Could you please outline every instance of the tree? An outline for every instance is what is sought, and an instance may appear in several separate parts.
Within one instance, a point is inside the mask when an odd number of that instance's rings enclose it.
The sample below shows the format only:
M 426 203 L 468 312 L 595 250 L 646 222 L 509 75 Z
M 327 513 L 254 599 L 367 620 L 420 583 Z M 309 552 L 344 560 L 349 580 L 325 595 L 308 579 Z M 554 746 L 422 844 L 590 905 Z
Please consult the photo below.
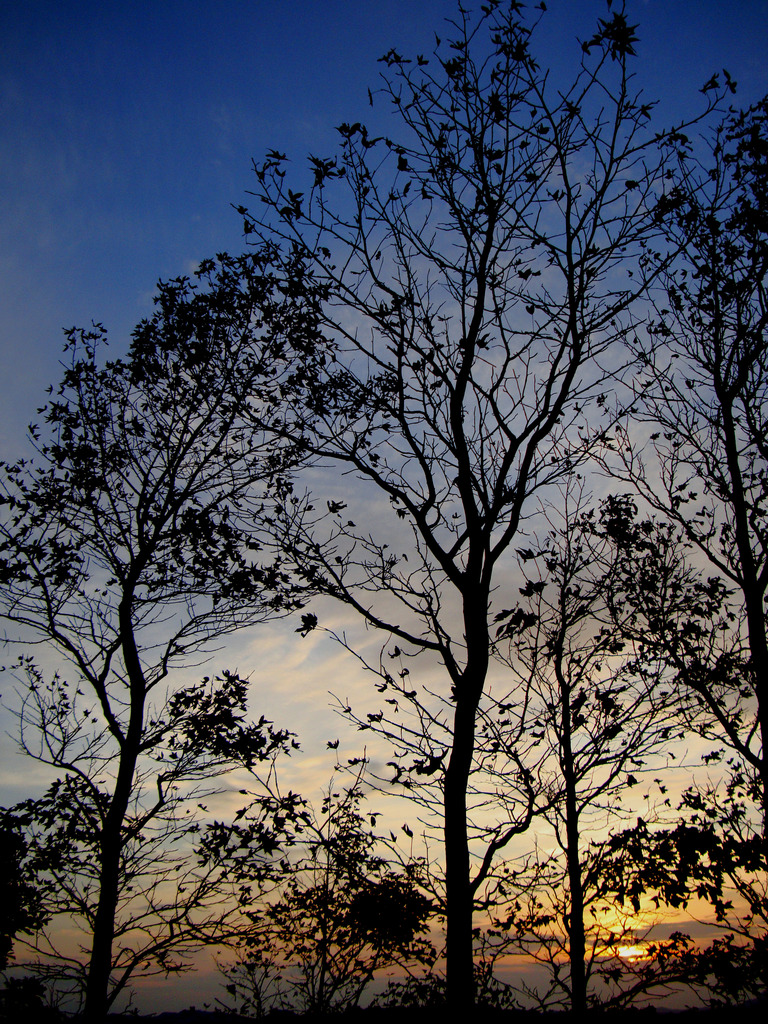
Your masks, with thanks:
M 667 941 L 649 943 L 637 961 L 596 962 L 597 974 L 609 985 L 608 1005 L 625 1005 L 653 990 L 675 983 L 735 996 L 734 981 L 723 968 L 730 952 L 739 963 L 760 958 L 761 936 L 754 942 L 755 923 L 764 919 L 764 865 L 748 802 L 758 794 L 759 784 L 738 756 L 727 761 L 727 780 L 713 787 L 690 786 L 673 812 L 673 790 L 656 777 L 660 794 L 669 793 L 656 810 L 655 829 L 639 816 L 635 827 L 621 830 L 591 848 L 591 883 L 602 902 L 627 906 L 631 915 L 652 903 L 680 909 L 696 897 L 711 903 L 716 922 L 728 922 L 730 938 L 716 940 L 708 950 L 697 949 L 688 936 L 678 932 Z M 742 656 L 732 637 L 741 620 L 734 610 L 733 595 L 718 576 L 708 577 L 689 563 L 693 545 L 678 525 L 655 518 L 641 518 L 635 497 L 628 494 L 606 498 L 594 527 L 604 552 L 602 559 L 589 558 L 589 566 L 607 566 L 602 593 L 605 638 L 616 637 L 633 651 L 627 667 L 653 702 L 658 739 L 683 738 L 695 727 L 712 739 L 711 718 L 702 722 L 699 693 L 688 681 L 715 666 L 724 682 L 718 701 L 739 722 L 738 709 L 732 709 L 730 684 Z M 630 761 L 629 786 L 654 766 Z M 708 773 L 722 758 L 722 747 L 703 754 Z M 577 584 L 569 595 L 577 608 L 588 591 Z M 652 731 L 642 736 L 641 748 L 654 755 Z M 724 892 L 728 884 L 737 894 L 735 913 Z
M 765 755 L 768 732 L 768 635 L 764 605 L 768 588 L 768 536 L 765 507 L 768 496 L 767 402 L 768 368 L 766 281 L 768 254 L 766 151 L 768 147 L 768 99 L 744 112 L 729 115 L 714 134 L 705 156 L 686 160 L 683 172 L 678 173 L 664 224 L 680 253 L 664 272 L 662 294 L 654 293 L 654 310 L 645 333 L 632 340 L 640 368 L 630 406 L 631 419 L 617 452 L 605 460 L 611 471 L 634 486 L 647 504 L 676 523 L 692 547 L 688 558 L 704 558 L 736 605 L 736 616 L 718 658 L 703 659 L 700 652 L 683 648 L 676 629 L 657 636 L 688 692 L 696 694 L 705 713 L 702 722 L 716 723 L 721 736 L 761 778 L 764 831 L 768 837 L 768 772 Z M 643 448 L 632 423 L 646 422 L 651 435 Z
M 519 552 L 523 579 L 520 623 L 500 627 L 496 652 L 520 683 L 512 692 L 525 695 L 514 707 L 508 696 L 482 727 L 479 743 L 501 746 L 513 735 L 520 762 L 530 771 L 537 851 L 526 856 L 524 869 L 517 863 L 502 865 L 490 882 L 487 898 L 495 923 L 486 955 L 515 947 L 547 966 L 551 978 L 541 1005 L 564 1004 L 578 1013 L 602 997 L 589 983 L 604 969 L 607 950 L 628 941 L 613 907 L 613 892 L 605 887 L 601 865 L 604 854 L 600 833 L 634 810 L 627 792 L 649 773 L 658 775 L 675 755 L 670 744 L 682 736 L 672 717 L 679 704 L 659 661 L 647 658 L 631 606 L 621 607 L 615 598 L 616 579 L 624 565 L 625 551 L 615 543 L 616 524 L 632 517 L 634 506 L 624 497 L 609 497 L 596 509 L 587 505 L 584 479 L 573 478 L 564 485 L 558 502 L 541 511 L 548 532 L 528 537 L 528 546 Z M 676 548 L 656 523 L 632 521 L 635 528 L 647 541 L 644 567 L 638 558 L 632 569 L 653 575 L 663 591 L 670 573 L 677 574 Z M 552 841 L 541 839 L 548 824 Z
M 424 934 L 433 909 L 431 901 L 419 891 L 417 864 L 400 871 L 376 849 L 381 845 L 360 811 L 362 793 L 359 782 L 339 794 L 330 786 L 318 817 L 308 813 L 303 820 L 302 853 L 298 859 L 284 865 L 284 883 L 276 897 L 249 915 L 253 926 L 244 934 L 244 950 L 239 962 L 226 968 L 229 993 L 237 998 L 238 1006 L 263 1013 L 269 1003 L 284 1001 L 288 1007 L 311 1013 L 326 1013 L 356 1007 L 375 973 L 397 965 L 409 971 L 416 965 L 431 965 L 436 953 Z
M 680 910 L 692 902 L 711 907 L 715 921 L 708 922 L 723 933 L 707 945 L 695 944 L 687 934 L 677 932 L 669 943 L 652 944 L 639 966 L 627 964 L 613 979 L 626 991 L 645 991 L 665 977 L 708 993 L 715 1002 L 731 1004 L 763 995 L 768 979 L 766 960 L 768 909 L 767 867 L 762 837 L 754 827 L 752 811 L 759 796 L 754 790 L 756 782 L 733 757 L 731 774 L 726 785 L 691 786 L 682 794 L 675 823 L 652 826 L 640 819 L 632 828 L 615 833 L 608 844 L 603 866 L 605 884 L 621 902 L 638 908 L 641 900 Z
M 22 644 L 43 646 L 46 668 L 23 652 L 18 665 L 20 742 L 24 753 L 52 767 L 58 777 L 45 796 L 25 809 L 36 816 L 36 854 L 61 885 L 53 907 L 78 915 L 89 938 L 84 994 L 86 1015 L 100 1019 L 132 974 L 145 969 L 173 970 L 170 951 L 223 931 L 196 911 L 219 898 L 211 875 L 198 875 L 186 895 L 182 877 L 167 890 L 180 868 L 159 847 L 188 833 L 176 814 L 189 790 L 238 763 L 249 770 L 290 745 L 290 734 L 273 730 L 269 722 L 245 724 L 246 685 L 235 673 L 175 690 L 172 675 L 234 630 L 297 607 L 302 595 L 276 561 L 259 556 L 263 527 L 260 505 L 268 491 L 280 491 L 296 456 L 292 447 L 265 441 L 264 426 L 279 417 L 288 393 L 311 370 L 315 349 L 313 298 L 296 263 L 287 284 L 272 269 L 273 252 L 266 250 L 235 259 L 224 256 L 202 263 L 194 283 L 184 278 L 159 285 L 156 313 L 137 327 L 127 357 L 99 364 L 104 328 L 67 331 L 69 363 L 56 396 L 44 410 L 47 433 L 31 428 L 36 458 L 2 466 L 3 523 L 0 532 L 1 614 Z M 47 668 L 49 655 L 63 658 L 74 678 Z M 73 875 L 57 875 L 57 850 Z
M 293 842 L 293 832 L 304 803 L 293 793 L 276 802 L 266 788 L 249 807 L 252 856 L 235 884 L 222 860 L 211 853 L 209 837 L 222 823 L 205 823 L 206 801 L 217 793 L 212 780 L 234 769 L 246 769 L 253 776 L 260 766 L 296 746 L 290 733 L 274 730 L 268 721 L 247 724 L 247 681 L 227 674 L 222 678 L 175 689 L 157 718 L 148 723 L 146 745 L 135 771 L 131 801 L 118 838 L 120 850 L 106 1003 L 111 1007 L 137 976 L 168 975 L 188 970 L 189 954 L 202 946 L 232 942 L 244 924 L 243 909 L 253 895 L 274 883 L 276 853 Z M 90 996 L 93 936 L 96 932 L 103 880 L 102 857 L 104 822 L 109 808 L 111 773 L 103 758 L 105 736 L 96 732 L 94 721 L 61 678 L 48 683 L 30 666 L 35 709 L 50 714 L 40 738 L 63 753 L 51 765 L 70 769 L 39 798 L 27 800 L 6 812 L 24 825 L 25 854 L 20 868 L 33 881 L 44 917 L 19 944 L 38 959 L 27 968 L 46 982 L 59 999 L 77 1007 Z M 84 935 L 78 950 L 55 929 L 64 920 Z M 89 750 L 76 750 L 76 741 L 84 717 L 88 726 Z M 25 708 L 25 727 L 35 726 L 30 705 Z
M 38 887 L 38 880 L 31 877 L 25 869 L 25 862 L 28 849 L 24 834 L 25 819 L 3 810 L 0 820 L 0 857 L 3 915 L 2 930 L 0 934 L 0 970 L 6 970 L 12 952 L 14 939 L 17 933 L 31 933 L 44 925 L 46 918 L 43 908 L 42 894 Z
M 273 151 L 256 169 L 257 211 L 240 207 L 248 236 L 281 240 L 310 265 L 327 292 L 320 318 L 337 351 L 285 430 L 325 467 L 334 466 L 392 505 L 394 525 L 378 516 L 361 528 L 342 514 L 350 494 L 328 493 L 304 502 L 296 496 L 275 518 L 274 533 L 311 585 L 348 605 L 426 665 L 439 662 L 444 681 L 440 696 L 449 707 L 448 742 L 440 764 L 446 888 L 448 1000 L 461 1008 L 473 999 L 472 933 L 473 895 L 467 792 L 475 769 L 477 716 L 487 690 L 493 643 L 491 601 L 535 498 L 585 460 L 601 432 L 597 418 L 620 362 L 615 357 L 634 302 L 666 262 L 656 248 L 667 161 L 683 137 L 679 131 L 658 137 L 649 128 L 651 106 L 632 93 L 629 69 L 636 34 L 622 11 L 614 10 L 580 49 L 581 63 L 572 83 L 558 91 L 534 57 L 532 26 L 517 3 L 492 0 L 475 21 L 461 8 L 450 43 L 411 63 L 393 49 L 386 56 L 383 93 L 392 102 L 402 137 L 373 137 L 361 123 L 340 125 L 341 153 L 331 158 L 311 157 L 308 188 L 289 179 L 284 155 Z M 500 825 L 493 841 L 500 850 L 506 830 Z M 405 526 L 413 539 L 406 553 Z

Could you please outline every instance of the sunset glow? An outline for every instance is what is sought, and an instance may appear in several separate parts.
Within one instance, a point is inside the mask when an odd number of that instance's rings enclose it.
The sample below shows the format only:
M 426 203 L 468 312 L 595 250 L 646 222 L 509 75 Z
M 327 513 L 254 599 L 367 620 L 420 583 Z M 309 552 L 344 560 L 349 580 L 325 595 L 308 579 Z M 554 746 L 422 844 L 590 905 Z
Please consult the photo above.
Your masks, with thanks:
M 633 962 L 638 960 L 647 959 L 648 955 L 646 946 L 644 944 L 621 945 L 615 948 L 615 953 L 621 958 Z

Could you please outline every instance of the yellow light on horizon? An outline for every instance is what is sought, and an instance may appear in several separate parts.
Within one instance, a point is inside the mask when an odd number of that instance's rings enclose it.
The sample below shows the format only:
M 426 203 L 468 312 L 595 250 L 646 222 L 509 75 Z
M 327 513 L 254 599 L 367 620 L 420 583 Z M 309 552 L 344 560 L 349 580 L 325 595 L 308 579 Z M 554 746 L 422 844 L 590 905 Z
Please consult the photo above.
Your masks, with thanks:
M 634 944 L 630 945 L 623 945 L 615 947 L 615 952 L 620 958 L 632 961 L 647 958 L 648 954 L 646 946 L 642 944 Z

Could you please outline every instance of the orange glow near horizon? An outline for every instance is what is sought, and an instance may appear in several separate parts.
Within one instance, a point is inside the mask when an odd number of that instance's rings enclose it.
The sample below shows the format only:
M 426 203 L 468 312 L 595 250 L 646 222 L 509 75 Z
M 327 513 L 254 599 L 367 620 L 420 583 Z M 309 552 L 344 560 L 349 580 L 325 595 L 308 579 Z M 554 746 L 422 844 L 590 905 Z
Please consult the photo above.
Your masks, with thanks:
M 617 946 L 613 951 L 622 959 L 632 962 L 648 958 L 648 952 L 645 944 L 639 943 L 638 944 L 624 945 Z

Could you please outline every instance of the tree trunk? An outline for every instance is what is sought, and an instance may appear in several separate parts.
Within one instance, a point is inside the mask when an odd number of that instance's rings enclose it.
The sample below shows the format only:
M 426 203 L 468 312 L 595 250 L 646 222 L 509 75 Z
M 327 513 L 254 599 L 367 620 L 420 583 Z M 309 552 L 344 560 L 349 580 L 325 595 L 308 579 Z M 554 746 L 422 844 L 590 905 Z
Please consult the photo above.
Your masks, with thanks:
M 568 752 L 564 751 L 564 758 L 568 758 L 565 770 L 566 808 L 566 856 L 569 882 L 570 904 L 566 923 L 569 945 L 571 996 L 571 1010 L 579 1015 L 587 1010 L 587 1000 L 585 959 L 584 893 L 581 875 L 579 821 L 575 780 L 572 763 L 572 752 L 568 733 Z M 569 711 L 569 705 L 567 705 L 566 715 Z
M 84 1016 L 87 1021 L 101 1021 L 109 1011 L 109 988 L 112 966 L 112 951 L 119 886 L 122 820 L 116 812 L 113 816 L 112 810 L 115 806 L 113 802 L 108 819 L 109 824 L 104 827 L 100 844 L 101 861 L 99 877 L 99 899 L 94 920 L 92 949 L 88 969 L 85 993 Z
M 99 839 L 100 862 L 98 903 L 94 920 L 93 941 L 86 982 L 84 1016 L 87 1021 L 101 1021 L 110 1009 L 110 986 L 116 913 L 120 888 L 121 860 L 124 840 L 123 829 L 134 783 L 134 778 L 144 725 L 144 714 L 147 690 L 133 630 L 132 609 L 133 586 L 127 585 L 119 610 L 123 656 L 130 687 L 130 709 L 127 729 L 121 734 L 116 720 L 111 728 L 120 747 L 117 776 L 112 796 Z
M 486 681 L 490 652 L 487 618 L 488 600 L 484 588 L 469 588 L 464 598 L 464 617 L 467 652 L 466 666 L 455 688 L 456 705 L 451 754 L 444 781 L 444 826 L 446 869 L 446 961 L 448 1006 L 459 1012 L 471 1010 L 475 1001 L 473 949 L 473 892 L 470 861 L 467 813 L 467 795 L 474 751 L 477 707 Z
M 473 901 L 471 886 L 467 818 L 467 791 L 474 740 L 474 720 L 469 728 L 466 719 L 468 713 L 463 701 L 458 699 L 454 723 L 453 746 L 444 781 L 444 828 L 446 869 L 446 954 L 447 1000 L 452 1009 L 463 1011 L 471 1009 L 474 1004 L 473 941 L 472 937 Z
M 568 938 L 571 994 L 571 1008 L 574 1013 L 580 1014 L 586 1011 L 587 1003 L 585 957 L 584 897 L 580 859 L 579 815 L 577 797 L 577 784 L 573 757 L 572 728 L 571 687 L 565 677 L 562 665 L 562 635 L 556 649 L 555 672 L 559 687 L 561 716 L 560 731 L 560 766 L 565 788 L 566 842 L 566 857 L 569 885 L 570 902 L 565 921 Z
M 115 790 L 102 830 L 99 844 L 100 850 L 99 896 L 94 922 L 92 949 L 88 969 L 85 994 L 84 1018 L 90 1021 L 100 1020 L 105 1017 L 110 1007 L 109 987 L 112 968 L 112 957 L 116 912 L 120 886 L 121 856 L 123 845 L 122 831 L 132 789 L 138 746 L 133 746 L 127 751 L 128 742 L 126 738 L 121 754 Z

